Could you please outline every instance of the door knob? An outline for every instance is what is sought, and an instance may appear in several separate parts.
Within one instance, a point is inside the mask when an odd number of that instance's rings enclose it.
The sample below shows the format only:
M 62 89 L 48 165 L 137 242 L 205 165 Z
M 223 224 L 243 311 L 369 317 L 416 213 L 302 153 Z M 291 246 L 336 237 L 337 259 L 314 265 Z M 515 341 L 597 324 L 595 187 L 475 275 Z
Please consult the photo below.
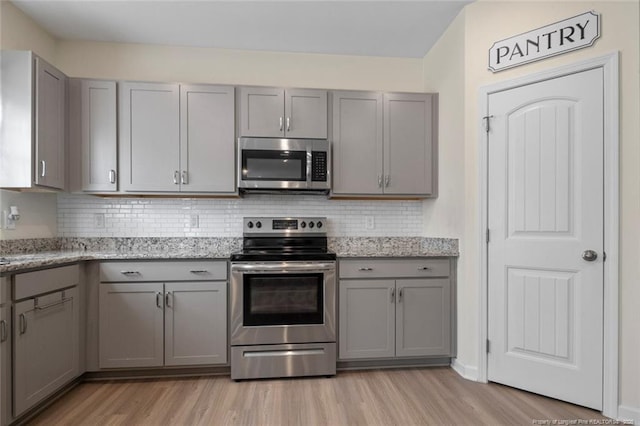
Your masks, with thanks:
M 597 252 L 596 252 L 592 250 L 585 250 L 582 254 L 582 258 L 586 261 L 587 261 L 591 262 L 596 260 L 598 256 Z

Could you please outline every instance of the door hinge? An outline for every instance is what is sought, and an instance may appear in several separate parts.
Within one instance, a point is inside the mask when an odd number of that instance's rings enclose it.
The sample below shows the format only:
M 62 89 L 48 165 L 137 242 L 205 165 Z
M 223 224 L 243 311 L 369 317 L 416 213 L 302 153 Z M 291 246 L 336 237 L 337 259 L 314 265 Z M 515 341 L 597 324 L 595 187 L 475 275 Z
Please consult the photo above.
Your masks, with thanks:
M 490 130 L 490 119 L 494 117 L 493 115 L 487 115 L 489 116 L 484 116 L 482 119 L 485 131 L 486 132 L 488 133 Z
M 486 353 L 490 353 L 490 342 L 488 338 L 486 341 Z
M 490 231 L 488 228 L 486 231 L 486 243 L 489 243 L 490 241 Z

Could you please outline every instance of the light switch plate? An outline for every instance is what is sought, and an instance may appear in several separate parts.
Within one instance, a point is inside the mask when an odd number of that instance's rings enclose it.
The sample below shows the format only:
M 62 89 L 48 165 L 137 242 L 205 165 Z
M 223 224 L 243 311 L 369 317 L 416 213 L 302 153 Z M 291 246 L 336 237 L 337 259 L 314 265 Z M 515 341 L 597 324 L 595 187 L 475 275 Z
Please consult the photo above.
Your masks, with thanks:
M 2 212 L 3 222 L 3 228 L 8 230 L 12 230 L 16 229 L 16 224 L 14 220 L 9 219 L 9 211 L 7 210 Z

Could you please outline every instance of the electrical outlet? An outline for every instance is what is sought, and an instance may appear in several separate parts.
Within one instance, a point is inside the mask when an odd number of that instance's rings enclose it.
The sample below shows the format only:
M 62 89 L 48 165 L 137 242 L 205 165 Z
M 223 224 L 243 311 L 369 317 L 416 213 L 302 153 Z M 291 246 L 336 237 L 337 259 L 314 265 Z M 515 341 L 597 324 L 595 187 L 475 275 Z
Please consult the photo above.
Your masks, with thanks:
M 375 221 L 373 216 L 365 216 L 365 229 L 370 230 L 376 229 L 375 228 Z
M 196 214 L 191 214 L 190 217 L 190 227 L 193 228 L 198 228 L 199 226 L 199 216 Z
M 94 216 L 94 228 L 105 228 L 105 217 L 104 213 L 95 213 Z

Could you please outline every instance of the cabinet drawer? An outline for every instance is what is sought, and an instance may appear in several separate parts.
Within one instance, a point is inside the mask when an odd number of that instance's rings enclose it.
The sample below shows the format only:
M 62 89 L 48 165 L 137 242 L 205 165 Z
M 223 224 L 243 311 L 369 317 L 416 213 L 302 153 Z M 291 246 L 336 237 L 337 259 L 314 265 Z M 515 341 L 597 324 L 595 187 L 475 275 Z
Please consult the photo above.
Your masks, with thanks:
M 18 300 L 44 293 L 50 292 L 55 290 L 78 285 L 79 281 L 79 267 L 77 264 L 68 266 L 49 269 L 15 275 L 14 282 L 14 298 Z
M 227 276 L 227 261 L 166 261 L 158 262 L 154 261 L 152 262 L 103 262 L 100 266 L 100 277 L 101 282 L 156 282 L 179 281 L 199 281 L 226 280 Z
M 449 259 L 350 259 L 339 261 L 339 278 L 391 278 L 414 277 L 447 277 L 450 273 L 450 263 Z

